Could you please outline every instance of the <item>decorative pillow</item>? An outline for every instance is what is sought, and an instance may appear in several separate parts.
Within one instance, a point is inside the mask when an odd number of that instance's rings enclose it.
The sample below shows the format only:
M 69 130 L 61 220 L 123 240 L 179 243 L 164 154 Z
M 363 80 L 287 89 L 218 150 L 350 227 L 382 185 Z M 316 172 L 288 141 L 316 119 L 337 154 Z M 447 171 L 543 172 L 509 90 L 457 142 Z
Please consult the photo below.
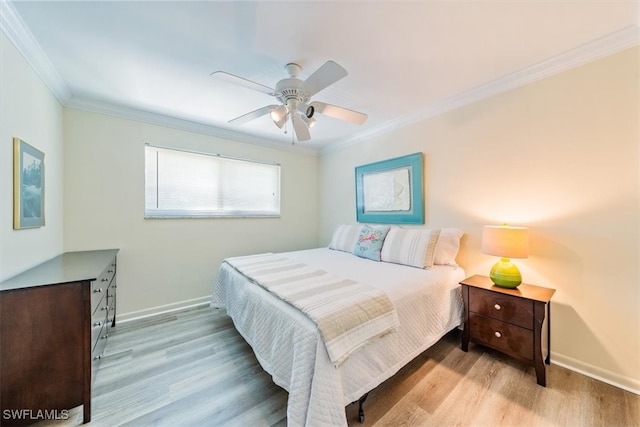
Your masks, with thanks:
M 405 229 L 393 227 L 389 232 L 385 240 L 381 253 L 381 257 L 382 261 L 406 265 L 421 268 L 431 268 L 434 262 L 435 250 L 441 230 L 435 229 Z
M 352 253 L 361 231 L 362 225 L 338 225 L 334 231 L 331 241 L 328 248 Z
M 456 258 L 460 248 L 460 240 L 464 233 L 463 231 L 456 228 L 442 228 L 436 247 L 435 253 L 434 264 L 441 265 L 449 265 L 456 266 Z
M 353 250 L 353 254 L 360 257 L 371 259 L 377 261 L 381 261 L 381 249 L 386 236 L 390 228 L 389 226 L 374 226 L 364 225 L 361 230 L 357 241 Z

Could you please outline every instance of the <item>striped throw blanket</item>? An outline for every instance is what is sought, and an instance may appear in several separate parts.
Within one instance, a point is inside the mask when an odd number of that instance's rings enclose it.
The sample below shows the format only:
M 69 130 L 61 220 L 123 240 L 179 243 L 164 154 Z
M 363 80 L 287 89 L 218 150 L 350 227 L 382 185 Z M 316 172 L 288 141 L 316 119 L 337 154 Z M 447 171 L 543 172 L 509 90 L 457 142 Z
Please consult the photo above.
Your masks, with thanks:
M 277 254 L 262 254 L 250 256 L 227 258 L 226 262 L 253 282 L 257 284 L 301 311 L 315 323 L 324 342 L 331 361 L 336 367 L 346 360 L 354 351 L 368 343 L 386 334 L 394 331 L 399 324 L 395 308 L 386 294 L 377 288 L 348 279 L 343 279 L 319 269 L 287 258 Z

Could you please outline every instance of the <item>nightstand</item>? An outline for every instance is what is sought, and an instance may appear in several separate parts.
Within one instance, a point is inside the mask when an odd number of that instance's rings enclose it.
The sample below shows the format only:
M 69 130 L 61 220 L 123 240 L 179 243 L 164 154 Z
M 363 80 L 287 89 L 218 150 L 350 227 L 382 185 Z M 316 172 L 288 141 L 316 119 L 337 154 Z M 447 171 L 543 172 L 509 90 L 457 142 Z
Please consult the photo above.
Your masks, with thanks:
M 495 349 L 520 360 L 531 363 L 535 368 L 538 385 L 546 386 L 545 363 L 550 365 L 550 300 L 556 290 L 533 285 L 522 284 L 515 289 L 496 287 L 488 276 L 475 275 L 461 281 L 464 306 L 464 326 L 461 347 L 464 352 L 468 351 L 469 341 Z M 544 361 L 542 354 L 542 333 L 546 331 L 547 355 Z M 543 331 L 545 316 L 547 320 L 547 329 Z

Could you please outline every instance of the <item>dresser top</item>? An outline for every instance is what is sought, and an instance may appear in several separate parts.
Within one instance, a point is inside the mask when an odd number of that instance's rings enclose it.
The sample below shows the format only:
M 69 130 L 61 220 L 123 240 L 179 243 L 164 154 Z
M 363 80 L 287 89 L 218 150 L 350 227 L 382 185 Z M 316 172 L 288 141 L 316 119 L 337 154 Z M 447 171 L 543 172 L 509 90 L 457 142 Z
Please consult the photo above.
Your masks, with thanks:
M 117 254 L 120 249 L 108 249 L 106 250 L 100 250 L 69 252 L 64 253 L 50 260 L 40 264 L 0 283 L 0 292 L 25 288 L 56 284 L 83 281 L 91 281 L 96 279 L 100 275 L 107 265 Z

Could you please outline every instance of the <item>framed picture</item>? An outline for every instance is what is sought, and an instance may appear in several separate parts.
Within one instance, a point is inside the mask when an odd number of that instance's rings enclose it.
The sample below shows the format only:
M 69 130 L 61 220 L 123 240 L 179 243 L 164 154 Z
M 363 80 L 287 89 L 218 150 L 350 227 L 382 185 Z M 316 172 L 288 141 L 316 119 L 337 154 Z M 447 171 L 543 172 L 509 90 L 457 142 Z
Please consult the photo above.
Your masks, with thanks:
M 356 199 L 357 221 L 373 223 L 424 224 L 423 179 L 422 165 L 424 160 L 421 152 L 413 154 L 356 167 Z
M 13 138 L 14 148 L 14 229 L 32 228 L 44 226 L 45 221 L 44 212 L 44 204 L 45 188 L 44 153 L 36 149 L 25 142 L 18 138 Z

